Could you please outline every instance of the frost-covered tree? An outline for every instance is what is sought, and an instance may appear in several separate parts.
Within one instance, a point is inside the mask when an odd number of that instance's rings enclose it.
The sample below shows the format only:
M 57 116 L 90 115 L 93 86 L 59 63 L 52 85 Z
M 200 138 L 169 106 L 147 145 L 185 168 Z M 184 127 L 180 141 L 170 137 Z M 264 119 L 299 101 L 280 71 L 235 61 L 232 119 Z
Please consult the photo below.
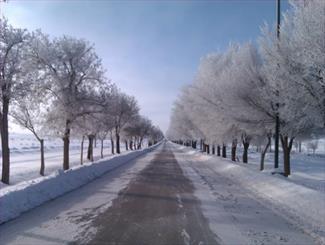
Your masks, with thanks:
M 283 23 L 281 27 L 281 32 L 280 39 L 276 39 L 272 33 L 265 28 L 264 35 L 261 39 L 260 44 L 264 61 L 264 69 L 271 90 L 276 91 L 274 101 L 277 100 L 280 106 L 279 111 L 281 130 L 281 138 L 284 160 L 284 175 L 288 176 L 291 172 L 290 167 L 290 154 L 295 137 L 309 133 L 318 128 L 324 128 L 325 124 L 325 86 L 324 82 L 325 62 L 324 56 L 325 48 L 325 34 L 323 30 L 325 21 L 324 8 L 325 10 L 325 2 L 321 0 L 312 0 L 304 3 L 292 1 L 293 10 L 285 14 Z
M 28 38 L 28 34 L 25 30 L 17 28 L 13 28 L 7 21 L 0 16 L 0 88 L 1 86 L 0 95 L 1 99 L 0 101 L 1 105 L 0 114 L 0 126 L 2 149 L 2 176 L 1 181 L 4 183 L 9 184 L 10 158 L 8 124 L 9 105 L 17 96 L 18 98 L 28 85 L 27 80 L 23 79 L 23 64 L 25 60 L 23 57 L 24 55 L 24 49 L 25 43 Z
M 308 141 L 307 147 L 312 150 L 314 156 L 315 154 L 315 153 L 318 147 L 318 140 L 316 139 L 317 140 L 313 140 L 309 142 Z
M 71 128 L 76 119 L 84 115 L 93 113 L 93 111 L 89 111 L 89 103 L 93 103 L 92 93 L 89 92 L 99 87 L 103 80 L 103 71 L 100 60 L 94 50 L 93 46 L 84 40 L 65 36 L 64 37 L 52 40 L 40 33 L 36 33 L 33 44 L 32 54 L 33 60 L 42 67 L 42 71 L 49 81 L 46 88 L 53 96 L 50 112 L 48 118 L 49 129 L 55 129 L 56 133 L 62 137 L 64 145 L 63 156 L 63 169 L 69 169 L 69 147 Z
M 82 116 L 77 118 L 72 126 L 71 130 L 74 131 L 74 135 L 78 135 L 80 137 L 81 135 L 81 150 L 80 154 L 81 164 L 83 164 L 83 154 L 84 142 L 85 138 L 88 139 L 87 158 L 88 160 L 93 161 L 93 147 L 95 135 L 97 134 L 99 130 L 97 117 L 93 114 L 86 114 Z
M 174 140 L 182 140 L 184 141 L 193 139 L 196 140 L 203 138 L 203 134 L 199 132 L 199 130 L 194 123 L 191 118 L 192 114 L 190 114 L 186 113 L 186 107 L 185 109 L 186 104 L 183 103 L 185 99 L 185 95 L 184 95 L 175 102 L 173 108 L 170 121 L 170 126 L 167 132 L 167 135 L 169 139 Z
M 94 114 L 94 119 L 95 117 L 96 121 L 93 126 L 97 128 L 97 132 L 96 134 L 101 143 L 101 158 L 105 157 L 104 156 L 103 152 L 104 144 L 104 140 L 106 139 L 110 132 L 114 127 L 114 117 L 112 116 L 112 112 L 113 108 L 112 108 L 115 96 L 114 95 L 115 90 L 116 92 L 116 87 L 113 85 L 107 85 L 100 91 L 99 92 L 99 104 L 101 108 L 101 112 L 99 113 Z
M 130 122 L 123 128 L 124 134 L 129 137 L 134 138 L 136 143 L 136 147 L 137 149 L 141 149 L 142 145 L 144 139 L 148 137 L 150 133 L 152 128 L 152 124 L 150 120 L 142 116 L 138 115 Z
M 257 125 L 263 126 L 275 116 L 270 106 L 270 102 L 265 99 L 260 90 L 264 88 L 265 80 L 261 73 L 261 60 L 257 53 L 256 47 L 249 43 L 244 45 L 231 45 L 227 51 L 223 54 L 215 54 L 209 55 L 202 59 L 196 79 L 193 85 L 194 93 L 190 98 L 196 98 L 195 104 L 200 105 L 202 111 L 198 111 L 198 115 L 204 111 L 207 113 L 200 120 L 207 120 L 207 127 L 210 129 L 208 133 L 210 136 L 215 131 L 213 138 L 223 145 L 223 151 L 225 156 L 225 146 L 228 142 L 232 142 L 232 159 L 236 160 L 236 148 L 238 139 L 242 139 L 244 147 L 243 162 L 247 162 L 247 154 L 250 141 L 252 137 L 251 135 Z
M 281 63 L 285 63 L 284 68 L 286 72 L 286 76 L 292 78 L 287 81 L 293 86 L 297 86 L 303 101 L 306 105 L 302 108 L 306 114 L 310 114 L 315 122 L 315 126 L 325 128 L 325 61 L 324 57 L 325 49 L 325 35 L 324 31 L 325 25 L 325 2 L 321 0 L 311 0 L 303 2 L 291 1 L 293 7 L 293 11 L 286 14 L 281 29 L 281 38 L 279 42 L 279 49 L 274 50 L 279 56 Z
M 232 147 L 231 156 L 233 161 L 237 160 L 236 152 L 238 141 L 240 138 L 244 147 L 243 162 L 247 163 L 248 157 L 248 148 L 253 137 L 258 137 L 257 132 L 263 133 L 264 138 L 268 138 L 269 135 L 265 133 L 275 118 L 275 112 L 272 106 L 272 102 L 268 96 L 264 96 L 267 92 L 266 79 L 262 73 L 262 66 L 261 59 L 255 47 L 250 43 L 242 45 L 231 45 L 225 53 L 221 54 L 211 54 L 201 59 L 197 75 L 193 83 L 182 91 L 181 95 L 176 104 L 171 119 L 172 123 L 168 135 L 173 131 L 177 131 L 182 135 L 190 138 L 191 129 L 195 128 L 197 135 L 201 135 L 205 146 L 213 145 L 212 150 L 217 144 L 217 154 L 220 155 L 220 151 L 222 146 L 222 156 L 226 158 L 226 144 L 231 143 Z M 265 129 L 265 130 L 256 130 L 257 127 Z
M 34 71 L 33 74 L 28 75 L 26 74 L 30 81 L 34 81 L 29 88 L 25 90 L 25 94 L 14 102 L 12 108 L 10 115 L 14 118 L 15 122 L 22 127 L 30 131 L 40 143 L 41 164 L 40 169 L 40 174 L 43 175 L 45 174 L 44 144 L 44 139 L 45 133 L 44 129 L 46 113 L 47 113 L 47 102 L 48 95 L 39 82 L 35 76 Z
M 84 138 L 87 137 L 88 141 L 87 159 L 93 161 L 93 149 L 94 145 L 95 137 L 101 141 L 101 156 L 103 159 L 103 144 L 105 139 L 109 132 L 113 127 L 113 118 L 111 115 L 111 106 L 113 97 L 112 95 L 112 91 L 115 90 L 115 85 L 110 83 L 111 82 L 107 81 L 101 85 L 99 91 L 92 91 L 91 97 L 92 99 L 86 106 L 85 110 L 89 112 L 77 118 L 72 126 L 72 130 L 82 137 L 81 145 L 81 156 L 83 153 L 83 146 Z M 81 164 L 82 162 L 82 156 L 81 157 Z
M 148 140 L 148 146 L 150 146 L 157 143 L 162 140 L 164 139 L 164 135 L 162 131 L 161 131 L 159 127 L 155 126 L 152 126 L 149 133 Z
M 226 157 L 226 144 L 232 143 L 232 159 L 236 161 L 236 151 L 238 139 L 241 139 L 244 147 L 243 162 L 247 162 L 248 156 L 248 148 L 251 141 L 263 147 L 261 154 L 261 170 L 264 170 L 264 161 L 265 155 L 271 143 L 271 137 L 274 123 L 279 115 L 281 130 L 280 135 L 284 159 L 284 175 L 288 176 L 290 172 L 290 154 L 294 137 L 306 137 L 316 131 L 324 130 L 325 97 L 324 74 L 325 61 L 324 57 L 325 49 L 324 14 L 325 2 L 321 0 L 312 0 L 303 2 L 292 1 L 293 9 L 285 15 L 281 31 L 281 38 L 277 39 L 275 34 L 270 32 L 265 28 L 259 43 L 261 52 L 259 53 L 254 45 L 250 43 L 239 45 L 232 44 L 225 52 L 217 54 L 209 54 L 201 59 L 197 74 L 192 84 L 183 89 L 173 108 L 170 126 L 168 132 L 168 137 L 174 139 L 187 140 L 195 137 L 191 130 L 195 129 L 195 135 L 199 135 L 205 148 L 209 149 L 209 144 L 217 144 L 218 155 L 222 144 L 222 155 Z
M 110 106 L 111 109 L 110 112 L 111 117 L 112 115 L 114 127 L 114 131 L 116 142 L 116 153 L 120 154 L 120 134 L 124 126 L 138 115 L 139 109 L 137 102 L 134 97 L 128 95 L 117 90 L 115 90 L 115 91 L 112 95 L 112 102 Z M 113 131 L 111 134 L 111 139 L 113 144 Z

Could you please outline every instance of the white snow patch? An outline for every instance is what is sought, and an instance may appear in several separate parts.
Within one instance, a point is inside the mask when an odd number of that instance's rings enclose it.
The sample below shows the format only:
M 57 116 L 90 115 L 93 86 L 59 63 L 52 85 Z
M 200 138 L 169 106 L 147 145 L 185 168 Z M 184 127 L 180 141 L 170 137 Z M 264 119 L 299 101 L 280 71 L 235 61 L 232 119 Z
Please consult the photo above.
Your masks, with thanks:
M 40 169 L 40 147 L 39 143 L 33 135 L 25 134 L 18 134 L 12 133 L 9 140 L 10 148 L 10 185 L 0 184 L 0 189 L 9 187 L 22 182 L 40 177 L 39 171 Z M 46 138 L 44 142 L 45 152 L 44 156 L 45 158 L 45 175 L 49 175 L 62 168 L 63 141 L 59 138 Z M 76 139 L 70 139 L 69 155 L 70 167 L 79 166 L 80 164 L 81 141 Z M 110 141 L 106 140 L 104 142 L 103 154 L 105 158 L 112 157 L 111 152 L 111 146 Z M 97 147 L 94 147 L 93 152 L 94 156 L 94 160 L 99 160 L 101 155 L 100 142 L 97 140 Z M 84 151 L 84 163 L 91 162 L 86 159 L 88 143 L 85 139 L 83 153 Z M 121 147 L 122 155 L 125 151 L 125 147 Z M 0 164 L 0 173 L 2 169 L 2 164 Z M 0 162 L 2 161 L 0 157 Z
M 228 159 L 224 159 L 214 156 L 210 156 L 210 158 L 202 157 L 202 153 L 198 152 L 194 155 L 192 149 L 189 149 L 189 154 L 195 157 L 195 161 L 200 164 L 205 164 L 214 171 L 238 183 L 239 185 L 260 197 L 263 203 L 279 214 L 292 222 L 316 238 L 321 244 L 325 244 L 325 194 L 321 191 L 314 190 L 303 185 L 295 183 L 284 177 L 277 175 L 274 176 L 256 171 L 238 163 L 233 163 Z M 201 188 L 199 195 L 201 200 L 209 200 L 208 196 L 212 194 L 208 192 L 203 193 L 204 188 Z M 216 208 L 212 211 L 206 210 L 212 218 Z M 187 174 L 192 177 L 196 174 L 191 172 Z M 178 148 L 188 152 L 182 146 Z M 220 227 L 215 228 L 220 230 Z M 174 146 L 178 147 L 175 143 Z
M 191 179 L 195 186 L 195 195 L 201 202 L 201 206 L 205 217 L 208 217 L 210 227 L 212 232 L 218 236 L 222 241 L 226 241 L 228 245 L 229 244 L 238 244 L 247 245 L 251 243 L 247 240 L 245 236 L 243 236 L 240 230 L 238 230 L 231 215 L 224 210 L 221 206 L 217 205 L 217 203 L 212 205 L 211 203 L 215 198 L 210 190 L 206 188 L 206 184 L 196 172 L 191 168 L 187 166 L 186 161 L 184 165 L 184 159 L 179 158 L 176 154 L 176 159 L 181 166 L 184 173 L 189 179 Z

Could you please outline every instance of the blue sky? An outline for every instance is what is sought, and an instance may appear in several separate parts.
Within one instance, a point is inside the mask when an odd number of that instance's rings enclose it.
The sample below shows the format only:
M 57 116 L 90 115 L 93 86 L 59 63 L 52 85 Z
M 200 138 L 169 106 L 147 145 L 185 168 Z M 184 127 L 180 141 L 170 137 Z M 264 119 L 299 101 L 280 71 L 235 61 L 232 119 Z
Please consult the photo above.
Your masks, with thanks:
M 191 82 L 195 74 L 200 58 L 210 52 L 221 52 L 228 46 L 229 42 L 240 42 L 255 41 L 260 34 L 260 27 L 266 22 L 273 25 L 275 18 L 275 0 L 261 0 L 171 1 L 115 1 L 95 0 L 91 1 L 81 0 L 33 0 L 9 0 L 7 4 L 2 4 L 3 13 L 13 25 L 33 30 L 39 28 L 53 36 L 59 36 L 65 34 L 86 39 L 93 43 L 107 70 L 107 75 L 124 91 L 135 96 L 139 102 L 142 114 L 148 117 L 165 131 L 168 127 L 170 111 L 180 89 L 183 85 Z M 283 11 L 289 7 L 287 1 L 282 0 Z

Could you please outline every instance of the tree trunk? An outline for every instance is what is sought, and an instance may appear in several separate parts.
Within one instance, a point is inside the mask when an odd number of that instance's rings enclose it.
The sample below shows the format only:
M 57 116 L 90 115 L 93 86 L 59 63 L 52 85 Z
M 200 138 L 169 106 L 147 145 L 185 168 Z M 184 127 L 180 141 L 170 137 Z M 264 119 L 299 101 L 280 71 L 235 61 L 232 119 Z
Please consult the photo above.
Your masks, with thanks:
M 221 148 L 220 150 L 220 145 L 217 145 L 217 156 L 220 156 Z
M 83 155 L 84 141 L 84 136 L 82 136 L 81 146 L 80 159 L 80 164 L 83 165 Z
M 44 152 L 44 140 L 42 139 L 40 139 L 40 143 L 41 159 L 41 164 L 40 171 L 40 175 L 44 176 L 45 168 Z
M 280 124 L 279 113 L 277 113 L 276 117 L 275 126 L 275 130 L 274 147 L 274 168 L 278 168 L 279 164 L 279 144 L 280 128 Z
M 94 148 L 97 148 L 97 138 L 95 134 L 94 139 Z
M 104 141 L 105 140 L 101 139 L 101 158 L 104 158 L 103 150 L 104 146 Z
M 266 153 L 268 149 L 271 144 L 271 136 L 268 136 L 267 138 L 268 140 L 266 145 L 264 149 L 264 150 L 261 151 L 260 167 L 260 171 L 264 170 L 264 162 Z
M 243 155 L 243 163 L 248 163 L 248 154 L 249 144 L 250 144 L 248 140 L 248 142 L 244 140 L 243 141 L 244 150 Z
M 236 153 L 237 143 L 237 139 L 235 139 L 232 141 L 231 156 L 232 161 L 234 161 L 235 163 L 236 159 Z
M 241 137 L 243 146 L 244 148 L 243 157 L 242 155 L 243 161 L 243 163 L 248 163 L 248 150 L 250 143 L 251 137 L 245 133 L 243 133 Z
M 141 149 L 142 148 L 142 144 L 143 138 L 141 138 L 138 144 L 138 149 Z
M 200 139 L 200 150 L 203 151 L 203 141 L 204 140 Z
M 120 137 L 118 128 L 116 126 L 115 130 L 116 140 L 116 153 L 119 154 L 120 154 Z
M 94 135 L 88 135 L 88 148 L 87 159 L 91 161 L 93 161 L 93 147 Z
M 212 154 L 215 155 L 215 145 L 212 145 Z
M 300 140 L 298 144 L 299 148 L 299 153 L 303 152 L 302 151 L 302 142 Z
M 226 146 L 224 143 L 222 146 L 222 157 L 225 158 L 227 157 L 226 152 Z
M 129 144 L 130 149 L 133 151 L 133 141 L 131 140 Z
M 8 121 L 9 101 L 10 100 L 5 97 L 3 97 L 3 104 L 1 122 L 1 133 L 2 153 L 2 182 L 6 184 L 9 184 L 10 169 L 10 157 L 9 142 Z
M 206 150 L 207 154 L 210 154 L 210 145 L 208 144 L 206 144 Z
M 111 137 L 111 154 L 114 155 L 115 154 L 114 149 L 114 141 Z
M 70 120 L 66 120 L 66 126 L 64 135 L 63 140 L 64 145 L 63 150 L 63 170 L 68 170 L 69 168 L 69 152 L 70 134 Z
M 286 136 L 280 135 L 282 145 L 284 161 L 284 176 L 288 177 L 291 173 L 290 159 L 290 155 L 294 138 L 295 137 L 290 138 L 290 140 L 288 136 Z
M 128 150 L 128 142 L 129 141 L 125 140 L 125 146 L 127 152 Z

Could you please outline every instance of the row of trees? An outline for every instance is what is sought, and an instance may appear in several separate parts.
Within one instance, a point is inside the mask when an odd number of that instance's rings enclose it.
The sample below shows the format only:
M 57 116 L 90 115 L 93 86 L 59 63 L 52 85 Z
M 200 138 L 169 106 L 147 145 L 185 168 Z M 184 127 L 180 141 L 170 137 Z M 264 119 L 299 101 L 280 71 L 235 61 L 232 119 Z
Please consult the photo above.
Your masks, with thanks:
M 40 31 L 31 32 L 11 26 L 6 19 L 0 19 L 0 102 L 1 106 L 0 113 L 0 121 L 2 152 L 2 182 L 9 184 L 10 156 L 8 129 L 8 115 L 12 116 L 15 122 L 32 132 L 40 143 L 41 153 L 41 165 L 40 174 L 44 176 L 44 135 L 55 135 L 61 137 L 63 141 L 63 170 L 69 169 L 69 143 L 71 137 L 80 137 L 82 143 L 81 152 L 81 164 L 83 159 L 83 144 L 85 136 L 89 142 L 87 159 L 93 160 L 92 148 L 95 136 L 101 140 L 103 158 L 103 142 L 109 135 L 112 143 L 112 153 L 120 153 L 120 142 L 122 137 L 126 144 L 127 149 L 141 148 L 144 137 L 152 144 L 163 137 L 161 131 L 152 125 L 151 121 L 139 115 L 139 109 L 136 99 L 120 91 L 111 81 L 106 78 L 104 69 L 101 60 L 97 55 L 93 46 L 84 40 L 66 36 L 52 39 Z
M 236 161 L 236 151 L 239 139 L 244 147 L 243 162 L 247 163 L 247 157 L 249 146 L 253 143 L 262 147 L 260 170 L 264 170 L 264 157 L 270 145 L 276 118 L 280 119 L 280 137 L 284 159 L 284 176 L 290 175 L 290 154 L 294 139 L 307 137 L 324 133 L 325 123 L 325 30 L 325 1 L 321 0 L 300 1 L 292 2 L 292 9 L 285 14 L 283 23 L 280 30 L 280 40 L 266 25 L 258 42 L 258 47 L 252 43 L 238 44 L 231 44 L 224 53 L 210 54 L 201 59 L 197 74 L 192 84 L 185 87 L 174 105 L 168 135 L 169 139 L 190 143 L 195 147 L 197 141 L 201 139 L 205 151 L 209 151 L 209 144 L 219 154 L 222 147 L 222 156 L 226 158 L 226 146 L 231 143 L 231 160 Z

